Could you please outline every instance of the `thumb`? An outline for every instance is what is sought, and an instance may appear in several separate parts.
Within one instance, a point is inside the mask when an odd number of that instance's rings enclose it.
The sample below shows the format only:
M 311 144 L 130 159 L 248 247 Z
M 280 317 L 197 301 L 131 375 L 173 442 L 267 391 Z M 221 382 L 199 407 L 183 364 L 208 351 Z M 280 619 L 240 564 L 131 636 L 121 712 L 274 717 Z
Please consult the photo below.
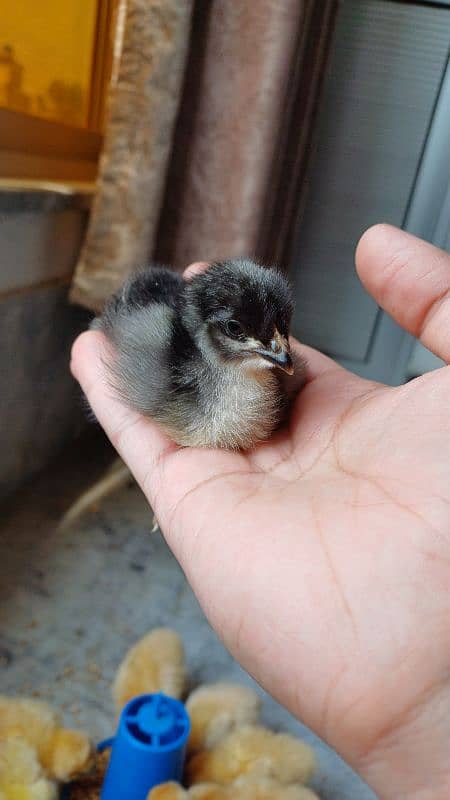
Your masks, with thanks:
M 356 252 L 356 266 L 361 281 L 380 306 L 385 310 L 407 331 L 420 339 L 425 346 L 448 363 L 450 358 L 450 254 L 408 233 L 386 224 L 381 224 L 368 229 L 359 241 Z

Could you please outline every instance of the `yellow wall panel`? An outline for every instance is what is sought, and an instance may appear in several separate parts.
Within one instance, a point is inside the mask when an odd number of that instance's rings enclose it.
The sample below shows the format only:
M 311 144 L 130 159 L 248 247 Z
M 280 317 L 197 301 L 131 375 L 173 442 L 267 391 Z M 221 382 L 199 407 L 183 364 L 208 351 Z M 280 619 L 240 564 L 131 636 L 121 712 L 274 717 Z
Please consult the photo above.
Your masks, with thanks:
M 0 0 L 0 106 L 6 107 L 74 125 L 86 126 L 87 119 L 98 0 L 12 0 Z

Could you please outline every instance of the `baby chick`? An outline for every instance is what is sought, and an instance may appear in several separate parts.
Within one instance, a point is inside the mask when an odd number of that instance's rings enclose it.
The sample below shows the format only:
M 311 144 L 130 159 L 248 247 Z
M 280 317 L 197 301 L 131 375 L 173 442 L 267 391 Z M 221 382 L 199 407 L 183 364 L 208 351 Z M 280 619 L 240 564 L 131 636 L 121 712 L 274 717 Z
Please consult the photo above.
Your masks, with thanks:
M 0 695 L 0 738 L 14 736 L 23 740 L 35 750 L 38 761 L 44 769 L 47 776 L 53 779 L 67 781 L 88 768 L 92 757 L 93 747 L 89 738 L 82 732 L 61 727 L 59 714 L 43 702 L 26 698 L 11 698 Z
M 90 767 L 93 755 L 93 745 L 84 732 L 68 729 L 58 728 L 53 734 L 46 748 L 42 751 L 40 759 L 46 773 L 57 780 L 66 782 L 83 773 Z
M 287 785 L 283 785 L 275 781 L 264 778 L 254 779 L 240 778 L 230 786 L 221 788 L 227 790 L 223 800 L 319 800 L 318 796 L 310 789 L 307 787 L 295 784 Z M 192 800 L 219 800 L 220 794 L 208 793 L 206 784 L 200 784 L 191 788 L 192 796 Z
M 224 739 L 212 750 L 199 752 L 191 758 L 187 765 L 186 774 L 188 785 L 204 782 L 211 782 L 226 785 L 245 775 L 254 778 L 268 778 L 283 784 L 306 783 L 312 775 L 315 767 L 315 759 L 312 749 L 303 742 L 287 734 L 275 733 L 262 727 L 249 725 L 238 728 Z
M 186 790 L 178 783 L 171 781 L 166 783 L 160 784 L 151 789 L 147 797 L 147 800 L 189 800 L 190 796 L 190 792 Z
M 203 783 L 192 786 L 189 790 L 185 790 L 181 785 L 171 782 L 157 786 L 149 793 L 148 800 L 319 800 L 318 796 L 307 787 L 296 785 L 284 786 L 268 779 L 248 780 L 240 779 L 231 785 L 225 786 L 209 783 Z
M 162 628 L 156 628 L 147 634 L 130 649 L 118 670 L 113 684 L 112 692 L 116 710 L 119 714 L 124 706 L 131 698 L 144 693 L 162 692 L 178 699 L 183 693 L 186 681 L 186 675 L 183 645 L 178 635 L 173 630 Z
M 274 270 L 261 267 L 249 260 L 243 259 L 212 264 L 206 271 L 187 282 L 169 269 L 149 268 L 132 276 L 107 305 L 102 315 L 93 321 L 92 327 L 103 331 L 114 348 L 109 365 L 112 385 L 129 407 L 155 419 L 179 445 L 248 449 L 261 440 L 267 439 L 286 413 L 289 389 L 280 374 L 293 375 L 294 369 L 288 338 L 293 305 L 289 287 L 283 276 Z M 297 363 L 295 384 L 298 388 L 303 378 L 303 364 Z
M 54 733 L 59 728 L 59 715 L 44 702 L 29 698 L 19 698 L 0 695 L 0 738 L 13 736 L 24 739 L 32 747 L 37 751 L 38 759 L 46 751 Z
M 190 694 L 186 702 L 186 707 L 191 720 L 191 732 L 188 744 L 188 749 L 190 753 L 203 749 L 211 749 L 222 739 L 233 730 L 243 725 L 257 722 L 261 703 L 260 699 L 254 690 L 248 687 L 237 684 L 227 683 L 219 683 L 211 685 L 200 686 Z
M 45 777 L 34 747 L 20 737 L 13 736 L 9 738 L 0 738 L 0 800 L 57 800 L 58 794 L 57 785 Z

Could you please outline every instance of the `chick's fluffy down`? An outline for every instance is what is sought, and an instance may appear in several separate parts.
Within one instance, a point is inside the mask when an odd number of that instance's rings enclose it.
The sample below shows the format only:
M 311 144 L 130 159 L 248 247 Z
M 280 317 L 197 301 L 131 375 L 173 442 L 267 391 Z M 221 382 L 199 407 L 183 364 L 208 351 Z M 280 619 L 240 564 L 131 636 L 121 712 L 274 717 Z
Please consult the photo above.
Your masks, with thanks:
M 283 784 L 298 783 L 306 783 L 313 773 L 315 766 L 314 754 L 310 747 L 303 742 L 287 734 L 278 734 L 264 728 L 255 726 L 244 726 L 230 734 L 211 751 L 202 751 L 191 758 L 187 766 L 187 779 L 189 785 L 201 782 L 212 782 L 225 785 L 244 775 L 271 778 Z
M 91 760 L 93 749 L 90 739 L 83 732 L 61 728 L 59 715 L 45 703 L 28 698 L 12 698 L 0 696 L 0 738 L 15 736 L 25 741 L 35 750 L 39 763 L 45 770 L 47 777 L 58 780 L 67 781 L 88 768 Z
M 155 787 L 148 796 L 148 800 L 319 800 L 318 796 L 309 788 L 297 785 L 284 786 L 274 781 L 266 779 L 253 780 L 247 779 L 241 779 L 226 787 L 211 783 L 205 783 L 194 785 L 188 791 L 180 785 L 172 782 Z
M 188 748 L 190 752 L 212 748 L 229 733 L 242 725 L 255 723 L 258 721 L 261 702 L 255 691 L 248 687 L 236 684 L 226 683 L 219 683 L 207 686 L 202 686 L 191 693 L 186 703 L 186 707 L 191 720 L 191 734 L 189 739 Z
M 56 784 L 45 778 L 34 747 L 18 736 L 12 736 L 7 738 L 0 738 L 0 800 L 56 800 L 58 794 Z
M 168 783 L 161 784 L 153 788 L 149 793 L 146 800 L 188 800 L 190 797 L 190 793 L 179 784 L 175 782 L 166 782 Z
M 66 782 L 81 774 L 87 770 L 93 758 L 93 746 L 84 733 L 75 730 L 65 729 L 58 729 L 53 735 L 46 750 L 42 753 L 41 762 L 47 773 L 59 781 Z
M 163 692 L 171 697 L 180 698 L 184 691 L 186 680 L 186 675 L 183 645 L 178 635 L 170 629 L 160 628 L 151 631 L 129 650 L 118 670 L 112 688 L 113 697 L 117 713 L 119 713 L 127 702 L 138 695 L 145 693 Z
M 60 723 L 60 719 L 57 713 L 46 704 L 36 700 L 24 698 L 11 698 L 0 695 L 0 737 L 15 735 L 22 738 L 36 750 L 39 761 L 42 754 Z

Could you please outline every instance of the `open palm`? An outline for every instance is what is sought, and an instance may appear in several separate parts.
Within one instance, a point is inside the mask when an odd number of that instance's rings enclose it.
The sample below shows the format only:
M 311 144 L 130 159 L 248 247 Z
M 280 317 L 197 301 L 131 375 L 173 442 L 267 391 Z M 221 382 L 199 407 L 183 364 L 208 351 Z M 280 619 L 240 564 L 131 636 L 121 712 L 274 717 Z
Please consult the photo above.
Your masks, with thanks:
M 177 448 L 149 421 L 130 411 L 108 394 L 101 358 L 104 341 L 99 333 L 83 334 L 74 346 L 72 367 L 102 425 L 146 493 L 170 545 L 182 565 L 210 621 L 233 654 L 265 688 L 332 745 L 372 784 L 382 797 L 449 797 L 450 779 L 439 773 L 439 749 L 430 735 L 430 727 L 442 741 L 450 733 L 450 531 L 450 368 L 444 368 L 396 389 L 359 379 L 316 351 L 301 348 L 309 363 L 308 383 L 296 400 L 288 427 L 248 454 Z M 445 298 L 450 286 L 450 257 L 391 227 L 375 226 L 360 241 L 357 259 L 360 275 L 379 303 L 444 359 L 450 360 L 450 306 Z

